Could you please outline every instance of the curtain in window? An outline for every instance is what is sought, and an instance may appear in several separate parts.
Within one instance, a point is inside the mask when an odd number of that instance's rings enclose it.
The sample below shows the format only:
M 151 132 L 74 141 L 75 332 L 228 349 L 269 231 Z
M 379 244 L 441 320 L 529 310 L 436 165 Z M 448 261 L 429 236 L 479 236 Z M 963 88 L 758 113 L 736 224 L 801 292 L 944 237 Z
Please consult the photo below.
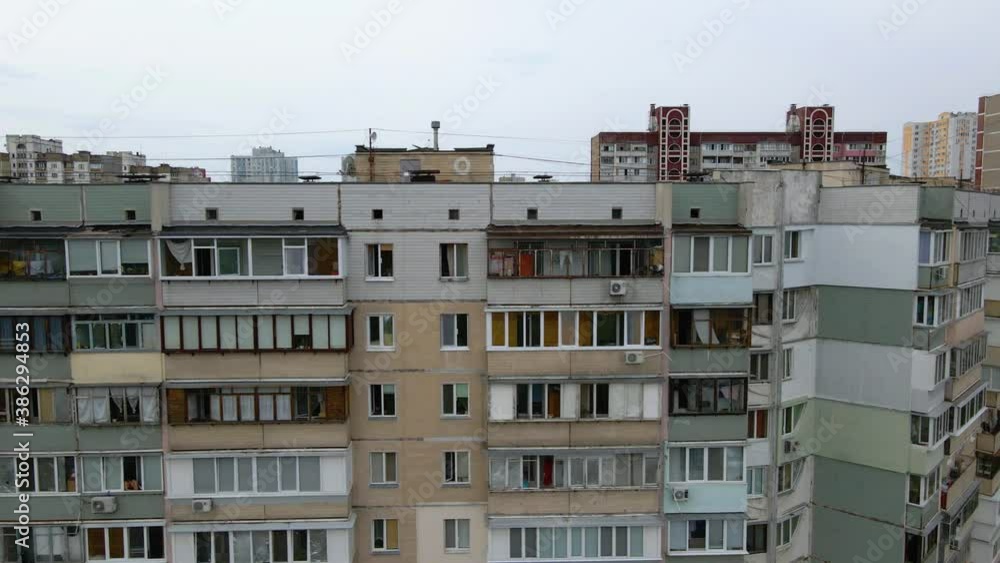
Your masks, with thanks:
M 192 263 L 192 256 L 193 252 L 192 241 L 188 240 L 164 240 L 165 246 L 173 257 L 179 264 L 182 271 L 187 269 L 186 265 Z
M 289 394 L 278 395 L 276 403 L 277 409 L 277 420 L 291 420 L 292 416 L 291 397 Z
M 237 421 L 237 398 L 233 395 L 224 395 L 222 398 L 222 419 L 225 421 Z
M 142 400 L 141 413 L 142 421 L 146 423 L 153 423 L 159 421 L 159 413 L 157 391 L 155 388 L 146 387 L 141 389 Z
M 93 421 L 96 423 L 106 423 L 110 422 L 110 412 L 108 396 L 109 392 L 108 389 L 92 389 L 91 393 L 93 408 Z
M 69 252 L 70 273 L 76 275 L 96 275 L 97 271 L 97 256 L 95 248 L 95 241 L 91 240 L 70 240 L 67 244 Z
M 89 390 L 79 389 L 78 394 L 77 405 L 79 424 L 93 424 L 94 420 L 94 416 L 93 405 Z

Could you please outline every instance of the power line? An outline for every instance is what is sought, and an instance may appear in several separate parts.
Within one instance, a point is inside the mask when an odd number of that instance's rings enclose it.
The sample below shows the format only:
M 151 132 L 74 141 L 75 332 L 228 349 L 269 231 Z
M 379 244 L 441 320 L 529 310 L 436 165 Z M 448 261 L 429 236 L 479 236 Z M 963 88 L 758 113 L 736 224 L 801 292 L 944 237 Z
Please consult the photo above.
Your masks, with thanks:
M 111 139 L 172 139 L 195 138 L 253 137 L 266 135 L 271 136 L 282 136 L 350 133 L 365 132 L 367 129 L 342 129 L 340 130 L 287 131 L 269 131 L 263 132 L 259 131 L 252 133 L 227 133 L 193 134 L 153 135 L 124 135 L 114 136 L 102 135 L 96 140 Z M 64 139 L 84 139 L 93 140 L 96 136 L 75 135 L 56 135 L 51 138 Z

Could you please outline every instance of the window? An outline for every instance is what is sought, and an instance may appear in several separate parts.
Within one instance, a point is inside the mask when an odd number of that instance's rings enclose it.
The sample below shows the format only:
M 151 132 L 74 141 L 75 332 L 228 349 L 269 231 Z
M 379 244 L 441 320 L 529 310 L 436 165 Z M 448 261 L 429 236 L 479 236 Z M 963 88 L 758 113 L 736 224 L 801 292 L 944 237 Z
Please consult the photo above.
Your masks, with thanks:
M 747 491 L 748 496 L 752 498 L 764 496 L 766 490 L 767 472 L 768 466 L 746 467 Z
M 157 559 L 164 559 L 164 526 L 116 526 L 105 528 L 86 528 L 87 561 L 126 559 L 132 560 Z
M 444 477 L 443 484 L 450 485 L 469 484 L 470 480 L 470 455 L 468 451 L 448 451 L 443 453 L 444 461 Z
M 372 417 L 396 417 L 396 390 L 394 384 L 372 384 L 370 387 L 370 408 L 369 415 Z
M 441 348 L 444 350 L 468 350 L 468 315 L 463 313 L 461 314 L 441 314 Z
M 772 323 L 773 303 L 773 293 L 769 292 L 758 292 L 753 294 L 753 325 L 769 325 Z
M 711 519 L 669 520 L 669 551 L 673 553 L 680 552 L 739 552 L 744 550 L 744 535 L 745 521 L 735 519 L 726 519 L 720 518 Z
M 674 273 L 711 273 L 715 274 L 730 273 L 749 273 L 748 261 L 749 257 L 748 251 L 749 237 L 725 235 L 701 236 L 679 235 L 674 237 Z
M 804 464 L 804 460 L 800 459 L 792 462 L 782 464 L 778 466 L 778 494 L 790 491 L 794 486 L 800 474 Z
M 162 491 L 162 460 L 159 454 L 148 454 L 146 455 L 112 456 L 100 456 L 84 455 L 80 457 L 83 476 L 83 493 L 99 493 L 115 491 L 131 492 L 136 491 Z
M 128 221 L 136 221 L 137 214 L 135 209 L 126 209 L 125 212 L 125 220 Z
M 21 492 L 30 493 L 36 493 L 77 492 L 76 459 L 71 456 L 33 456 L 29 459 L 19 461 L 15 456 L 2 456 L 0 460 L 0 494 L 9 494 Z
M 599 527 L 513 528 L 509 530 L 509 553 L 511 559 L 542 559 L 544 560 L 585 557 L 589 559 L 600 558 L 643 558 L 644 540 L 644 528 L 640 526 L 603 526 Z
M 394 340 L 393 325 L 394 317 L 392 314 L 377 314 L 368 316 L 368 350 L 376 351 L 381 350 L 391 350 L 395 349 Z
M 950 262 L 951 238 L 952 233 L 949 231 L 921 231 L 919 235 L 919 239 L 918 260 L 921 265 L 938 265 Z
M 948 350 L 935 356 L 935 374 L 934 383 L 937 385 L 944 381 L 949 372 L 949 363 L 948 359 L 949 355 Z
M 488 338 L 489 348 L 574 348 L 659 346 L 660 311 L 619 310 L 615 311 L 529 311 L 489 312 Z
M 622 208 L 620 207 L 613 207 L 611 213 L 611 218 L 615 220 L 622 219 L 623 217 Z
M 795 514 L 781 520 L 777 523 L 778 531 L 777 545 L 779 548 L 789 545 L 797 527 L 800 518 L 800 514 Z
M 1 239 L 0 244 L 0 279 L 64 279 L 66 274 L 65 245 L 62 240 L 54 239 Z
M 989 244 L 989 233 L 985 230 L 977 230 L 971 231 L 967 230 L 961 232 L 961 261 L 967 261 L 984 259 L 987 253 Z
M 744 477 L 743 452 L 743 446 L 702 447 L 671 447 L 668 452 L 669 464 L 669 470 L 668 483 L 691 482 L 710 482 L 743 481 Z
M 625 453 L 612 455 L 579 454 L 555 455 L 533 455 L 495 456 L 490 459 L 490 486 L 492 490 L 523 490 L 546 489 L 629 487 L 655 487 L 658 483 L 658 454 Z
M 962 343 L 962 344 L 951 349 L 950 354 L 951 360 L 949 374 L 952 377 L 960 377 L 975 367 L 980 365 L 986 359 L 986 335 L 981 335 Z
M 787 436 L 793 433 L 798 424 L 805 406 L 803 403 L 791 406 L 782 408 L 781 424 L 782 422 L 782 434 Z
M 449 220 L 456 221 L 460 219 L 460 210 L 458 209 L 449 209 L 448 212 L 448 216 Z
M 921 294 L 916 296 L 915 319 L 914 321 L 916 325 L 933 327 L 942 325 L 952 320 L 954 313 L 954 294 L 950 293 L 948 294 Z
M 371 212 L 372 220 L 382 220 L 384 216 L 383 209 L 381 209 L 375 208 L 377 209 L 372 209 Z
M 692 207 L 689 211 L 689 217 L 692 219 L 699 219 L 700 217 L 700 213 L 701 209 L 696 207 Z
M 149 276 L 149 240 L 124 239 L 122 240 L 68 240 L 66 246 L 69 251 L 69 275 L 74 276 Z
M 205 208 L 205 220 L 209 221 L 219 220 L 219 210 L 216 208 Z
M 468 279 L 468 244 L 449 244 L 440 244 L 440 277 L 444 279 Z
M 367 246 L 367 279 L 380 279 L 391 280 L 393 277 L 393 244 L 371 244 Z
M 984 307 L 984 292 L 985 282 L 981 283 L 959 289 L 959 317 L 963 317 L 978 311 Z
M 187 422 L 263 422 L 341 420 L 347 415 L 346 387 L 225 387 L 182 390 Z
M 748 414 L 748 439 L 762 439 L 767 437 L 768 433 L 768 416 L 769 412 L 767 408 L 761 408 L 757 409 L 749 409 Z
M 445 541 L 444 543 L 446 552 L 452 553 L 457 552 L 467 552 L 470 548 L 470 519 L 444 519 Z
M 680 379 L 670 378 L 671 414 L 740 414 L 746 412 L 746 379 L 740 378 L 692 378 Z
M 517 384 L 515 388 L 515 414 L 517 419 L 534 419 L 557 418 L 561 416 L 561 384 L 555 383 L 539 383 L 535 384 Z
M 164 239 L 161 244 L 162 270 L 164 278 L 213 278 L 256 277 L 265 279 L 287 277 L 335 277 L 339 275 L 339 239 L 331 237 L 270 237 L 248 238 L 229 237 L 225 238 L 185 239 Z
M 76 387 L 76 409 L 78 421 L 80 425 L 119 424 L 158 424 L 160 420 L 159 409 L 158 390 L 154 387 Z
M 3 561 L 8 562 L 30 561 L 34 563 L 54 563 L 68 561 L 83 561 L 83 537 L 80 532 L 81 528 L 74 525 L 66 526 L 31 526 L 29 544 L 31 550 L 21 551 L 14 542 L 19 538 L 13 527 L 3 528 L 4 543 L 3 556 Z
M 213 457 L 193 459 L 193 493 L 198 494 L 219 494 L 225 496 L 243 496 L 247 492 L 282 494 L 297 492 L 318 492 L 320 488 L 320 458 L 316 456 L 270 456 L 252 457 L 242 456 L 240 457 Z
M 783 379 L 786 380 L 791 379 L 793 375 L 794 363 L 794 348 L 788 347 L 783 350 Z
M 161 316 L 164 351 L 186 351 L 184 352 L 238 350 L 253 351 L 264 350 L 345 351 L 350 348 L 351 340 L 348 330 L 348 315 L 334 315 L 300 314 L 296 315 L 239 315 Z
M 673 322 L 673 342 L 675 347 L 686 346 L 702 348 L 727 347 L 749 347 L 748 309 L 684 309 L 672 308 Z
M 579 409 L 580 418 L 584 419 L 603 418 L 609 418 L 610 390 L 610 384 L 606 383 L 585 383 L 579 385 L 579 398 L 580 402 Z
M 746 549 L 751 554 L 759 554 L 766 553 L 767 547 L 767 523 L 753 523 L 747 525 L 746 535 L 747 539 Z
M 528 208 L 526 214 L 527 221 L 528 220 L 537 220 L 538 218 L 538 209 L 536 208 Z
M 802 258 L 802 231 L 786 231 L 784 235 L 784 256 L 785 260 L 798 260 Z
M 753 265 L 768 265 L 773 263 L 773 235 L 755 234 L 753 237 Z
M 42 221 L 42 211 L 40 210 L 30 210 L 30 220 L 33 222 L 38 222 Z
M 949 412 L 946 411 L 934 418 L 925 415 L 911 414 L 911 444 L 930 446 L 939 444 L 947 435 L 948 431 L 948 420 Z
M 302 221 L 305 219 L 304 208 L 292 208 L 292 221 Z
M 398 520 L 394 519 L 374 519 L 372 523 L 372 552 L 399 551 L 398 538 Z
M 397 454 L 394 452 L 371 452 L 369 456 L 370 462 L 370 484 L 375 485 L 392 485 L 397 484 Z
M 985 388 L 983 388 L 960 404 L 953 405 L 951 408 L 951 413 L 949 417 L 949 430 L 957 435 L 962 434 L 967 424 L 971 423 L 981 415 L 984 404 L 985 394 Z
M 447 416 L 459 416 L 464 417 L 469 415 L 469 384 L 446 384 L 442 385 L 442 415 Z
M 797 301 L 796 303 L 798 292 L 797 290 L 784 290 L 783 295 L 782 322 L 791 322 L 796 319 Z
M 771 352 L 751 352 L 750 357 L 750 363 L 749 378 L 750 382 L 765 382 L 770 380 L 771 371 L 770 366 Z
M 64 330 L 66 323 L 65 317 L 51 316 L 33 316 L 17 317 L 1 316 L 0 321 L 0 352 L 12 353 L 17 351 L 17 334 L 24 334 L 24 331 L 16 330 L 18 324 L 27 324 L 29 328 L 28 332 L 30 339 L 27 343 L 30 351 L 45 352 L 64 352 L 68 350 L 66 334 Z
M 157 337 L 154 316 L 150 314 L 111 314 L 107 315 L 78 315 L 73 320 L 76 350 L 149 350 L 157 348 Z

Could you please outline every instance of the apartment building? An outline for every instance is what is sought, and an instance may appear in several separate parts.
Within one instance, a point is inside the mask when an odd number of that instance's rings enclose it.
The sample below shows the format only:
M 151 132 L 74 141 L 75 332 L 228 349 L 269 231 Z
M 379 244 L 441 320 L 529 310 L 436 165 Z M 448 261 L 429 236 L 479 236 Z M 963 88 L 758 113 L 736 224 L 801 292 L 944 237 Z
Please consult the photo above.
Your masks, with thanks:
M 47 183 L 48 176 L 47 171 L 46 154 L 51 153 L 62 153 L 62 141 L 57 139 L 44 139 L 36 135 L 6 135 L 6 142 L 7 151 L 10 156 L 12 174 L 28 183 Z
M 253 147 L 250 155 L 233 155 L 230 159 L 231 173 L 230 182 L 266 183 L 294 183 L 298 181 L 298 159 L 294 157 L 286 157 L 283 152 L 276 150 L 271 147 Z
M 989 96 L 984 96 L 979 99 L 977 119 L 975 177 L 975 184 L 978 189 L 986 191 L 995 191 L 1000 190 L 1000 94 Z
M 974 174 L 977 119 L 976 112 L 944 112 L 939 115 L 937 120 L 928 122 L 906 122 L 903 128 L 903 175 L 913 177 L 948 177 L 966 180 L 972 179 Z
M 778 560 L 991 562 L 1000 542 L 995 339 L 990 221 L 1000 213 L 1000 200 L 989 194 L 913 184 L 826 186 L 818 170 L 720 171 L 707 183 L 367 184 L 243 184 L 5 185 L 0 188 L 0 399 L 2 560 L 28 562 L 116 560 L 189 563 L 381 561 L 661 561 L 674 558 L 762 563 L 771 541 Z M 29 427 L 17 427 L 17 333 L 30 329 Z M 17 479 L 14 431 L 33 432 L 29 479 Z M 31 494 L 30 550 L 16 549 L 21 494 Z
M 7 179 L 12 178 L 12 173 L 10 161 L 10 155 L 6 153 L 0 153 L 0 178 Z
M 681 181 L 693 175 L 702 175 L 718 170 L 762 169 L 787 163 L 848 161 L 884 167 L 887 136 L 885 132 L 852 132 L 836 131 L 834 127 L 835 108 L 831 106 L 791 106 L 784 118 L 785 130 L 768 132 L 700 132 L 692 130 L 690 106 L 658 106 L 650 104 L 648 132 L 600 132 L 591 139 L 591 182 L 620 182 L 631 181 L 625 174 L 646 176 L 651 181 Z M 655 172 L 650 175 L 647 162 Z
M 345 165 L 347 181 L 363 183 L 402 183 L 430 181 L 440 183 L 489 183 L 494 181 L 494 144 L 489 144 L 483 147 L 472 147 L 444 150 L 434 147 L 397 148 L 391 147 L 372 147 L 357 145 L 352 160 Z

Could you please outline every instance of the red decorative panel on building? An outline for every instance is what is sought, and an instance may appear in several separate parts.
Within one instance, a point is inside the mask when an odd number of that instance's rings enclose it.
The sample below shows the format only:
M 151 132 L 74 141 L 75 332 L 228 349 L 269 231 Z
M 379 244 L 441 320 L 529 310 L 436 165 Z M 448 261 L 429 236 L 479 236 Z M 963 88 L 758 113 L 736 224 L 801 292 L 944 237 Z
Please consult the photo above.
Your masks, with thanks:
M 658 107 L 654 108 L 651 122 L 658 134 L 658 165 L 660 181 L 684 181 L 689 170 L 690 146 L 690 131 L 689 106 L 677 106 L 675 107 Z

